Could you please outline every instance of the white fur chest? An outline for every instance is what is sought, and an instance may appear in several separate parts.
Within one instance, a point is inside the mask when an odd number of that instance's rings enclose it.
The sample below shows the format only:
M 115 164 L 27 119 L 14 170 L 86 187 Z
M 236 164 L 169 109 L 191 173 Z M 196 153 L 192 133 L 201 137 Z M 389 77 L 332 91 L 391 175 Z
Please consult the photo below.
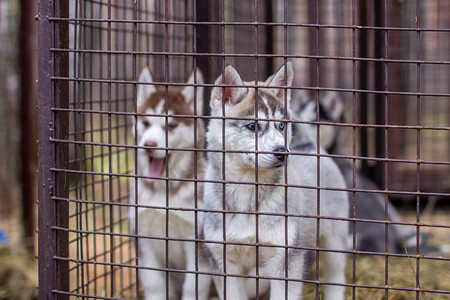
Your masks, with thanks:
M 164 181 L 154 182 L 152 187 L 140 179 L 138 187 L 138 197 L 134 199 L 136 204 L 149 207 L 138 207 L 138 233 L 153 236 L 164 237 L 167 233 L 169 237 L 178 238 L 185 238 L 189 236 L 194 236 L 195 212 L 191 209 L 195 208 L 195 190 L 194 183 L 187 182 L 179 184 L 174 187 L 169 186 L 166 190 L 166 184 Z M 135 208 L 130 208 L 130 219 L 135 222 L 134 216 L 135 212 Z M 200 227 L 201 221 L 201 216 L 197 215 L 197 221 Z
M 250 184 L 225 184 L 226 211 L 233 211 L 225 214 L 225 221 L 222 213 L 209 213 L 205 215 L 205 226 L 209 227 L 205 231 L 205 239 L 210 240 L 225 240 L 231 244 L 226 247 L 228 259 L 234 260 L 245 269 L 249 270 L 255 266 L 256 260 L 262 266 L 278 252 L 279 247 L 287 244 L 292 245 L 296 244 L 298 222 L 294 218 L 289 218 L 287 223 L 284 215 L 285 209 L 284 187 L 262 186 L 257 186 Z M 223 207 L 221 188 L 223 184 L 206 184 L 205 189 L 205 205 L 210 209 L 222 211 Z M 222 245 L 218 244 L 213 251 L 223 251 Z M 255 178 L 239 178 L 239 180 L 252 182 Z M 251 245 L 256 243 L 261 246 L 257 248 Z M 250 244 L 248 246 L 232 244 Z M 257 205 L 256 199 L 260 200 Z M 286 241 L 286 231 L 288 236 Z

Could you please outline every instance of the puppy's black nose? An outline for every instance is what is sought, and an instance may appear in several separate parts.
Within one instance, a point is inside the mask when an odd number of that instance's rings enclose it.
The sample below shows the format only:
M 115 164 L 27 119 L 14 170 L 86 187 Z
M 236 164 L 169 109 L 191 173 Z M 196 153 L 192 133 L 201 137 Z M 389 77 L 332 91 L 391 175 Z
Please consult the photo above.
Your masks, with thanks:
M 274 152 L 274 155 L 275 157 L 282 162 L 284 162 L 286 154 L 284 153 L 289 151 L 283 146 L 279 147 L 278 147 L 272 151 L 275 152 L 284 152 L 280 154 L 275 154 Z

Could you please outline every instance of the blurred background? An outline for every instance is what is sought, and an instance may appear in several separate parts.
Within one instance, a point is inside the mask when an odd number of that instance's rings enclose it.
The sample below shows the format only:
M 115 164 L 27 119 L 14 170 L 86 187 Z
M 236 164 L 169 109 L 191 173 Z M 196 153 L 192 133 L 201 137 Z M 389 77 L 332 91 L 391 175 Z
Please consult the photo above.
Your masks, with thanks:
M 37 142 L 37 84 L 37 23 L 35 19 L 37 12 L 37 2 L 28 0 L 20 1 L 0 0 L 0 180 L 0 299 L 32 299 L 37 297 L 37 262 L 35 258 L 37 235 Z

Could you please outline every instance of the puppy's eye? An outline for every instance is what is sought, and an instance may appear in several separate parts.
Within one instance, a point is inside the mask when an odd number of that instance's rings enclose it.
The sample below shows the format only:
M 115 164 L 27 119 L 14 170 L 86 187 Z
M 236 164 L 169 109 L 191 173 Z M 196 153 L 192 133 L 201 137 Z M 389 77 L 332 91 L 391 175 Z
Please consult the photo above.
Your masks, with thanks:
M 256 129 L 256 124 L 257 123 L 253 122 L 248 124 L 247 123 L 246 128 L 251 131 L 255 131 Z
M 278 126 L 279 130 L 284 130 L 285 126 L 285 124 L 286 123 L 282 122 L 281 123 L 280 122 Z
M 147 120 L 142 120 L 142 123 L 144 127 L 149 127 L 150 125 L 149 121 Z
M 169 123 L 167 126 L 167 130 L 171 131 L 171 130 L 175 129 L 178 125 L 179 124 L 173 123 Z

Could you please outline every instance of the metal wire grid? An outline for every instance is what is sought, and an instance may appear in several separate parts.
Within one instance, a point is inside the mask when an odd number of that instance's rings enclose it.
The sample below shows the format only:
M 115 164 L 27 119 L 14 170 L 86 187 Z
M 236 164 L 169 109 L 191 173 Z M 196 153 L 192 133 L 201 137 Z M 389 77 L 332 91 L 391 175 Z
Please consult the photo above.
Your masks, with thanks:
M 311 61 L 309 72 L 315 74 L 311 82 L 321 83 L 321 61 L 343 62 L 352 69 L 351 83 L 332 86 L 317 84 L 295 89 L 309 90 L 318 99 L 321 92 L 332 90 L 352 97 L 352 123 L 327 124 L 318 120 L 314 124 L 338 126 L 352 130 L 351 155 L 320 155 L 351 160 L 356 167 L 356 162 L 380 162 L 385 183 L 381 190 L 347 190 L 354 193 L 359 192 L 379 193 L 384 195 L 416 198 L 416 222 L 401 222 L 400 225 L 415 227 L 418 233 L 423 228 L 435 227 L 449 230 L 448 224 L 424 224 L 420 219 L 421 198 L 433 196 L 448 200 L 448 184 L 440 185 L 425 193 L 422 188 L 424 168 L 440 166 L 448 174 L 449 156 L 427 157 L 423 154 L 423 138 L 430 132 L 446 137 L 449 132 L 447 121 L 426 124 L 422 113 L 425 102 L 442 102 L 444 108 L 450 95 L 448 89 L 424 88 L 423 68 L 450 65 L 445 55 L 429 59 L 422 57 L 422 36 L 433 33 L 448 36 L 450 27 L 426 27 L 421 25 L 421 1 L 416 1 L 417 27 L 397 27 L 389 24 L 387 17 L 382 24 L 359 26 L 355 11 L 361 3 L 347 2 L 347 9 L 352 11 L 350 25 L 320 24 L 317 19 L 321 11 L 318 2 L 310 1 L 310 14 L 317 17 L 315 22 L 288 21 L 289 7 L 295 7 L 293 2 L 278 1 L 271 7 L 279 13 L 275 17 L 267 12 L 268 2 L 260 1 L 239 5 L 237 1 L 210 3 L 205 7 L 203 2 L 159 1 L 145 1 L 133 3 L 118 1 L 92 1 L 54 2 L 41 1 L 40 78 L 41 113 L 40 128 L 40 273 L 40 290 L 42 294 L 62 297 L 66 295 L 103 299 L 139 297 L 137 251 L 134 246 L 137 236 L 129 232 L 125 212 L 130 191 L 128 181 L 138 177 L 135 172 L 136 163 L 133 157 L 137 149 L 130 131 L 135 116 L 136 79 L 142 65 L 149 65 L 155 73 L 156 83 L 162 86 L 181 86 L 190 70 L 198 66 L 207 74 L 205 87 L 209 88 L 226 63 L 251 65 L 242 69 L 244 78 L 262 79 L 272 72 L 277 63 L 291 59 L 295 62 L 304 59 Z M 393 254 L 386 247 L 386 253 L 370 252 L 366 254 L 385 257 L 385 285 L 356 284 L 356 250 L 351 250 L 353 277 L 346 279 L 354 299 L 359 288 L 385 289 L 385 299 L 392 290 L 411 291 L 418 299 L 424 294 L 437 295 L 450 293 L 442 290 L 421 289 L 420 261 L 426 259 L 448 262 L 449 258 L 430 255 Z M 389 280 L 389 257 L 407 257 L 416 259 L 416 286 L 411 288 L 391 286 Z M 342 30 L 352 46 L 350 56 L 321 55 L 319 32 L 328 29 Z M 394 124 L 389 123 L 388 99 L 398 96 L 416 99 L 415 122 Z M 391 157 L 388 137 L 393 130 L 415 133 L 417 149 L 415 157 Z M 393 32 L 407 32 L 416 36 L 416 54 L 408 58 L 388 58 L 389 36 Z M 416 89 L 389 89 L 388 64 L 403 64 L 416 67 Z M 383 59 L 358 56 L 356 38 L 363 30 L 381 36 L 384 53 Z M 366 124 L 360 122 L 358 98 L 364 95 L 384 102 L 384 124 L 369 120 Z M 379 153 L 358 156 L 359 130 L 384 131 L 384 149 Z M 416 166 L 415 184 L 409 189 L 393 189 L 389 184 L 393 178 L 388 167 L 394 164 Z M 313 53 L 290 53 L 288 39 L 294 39 L 296 30 L 308 29 L 313 32 L 315 48 Z M 380 65 L 384 78 L 384 88 L 373 86 L 361 89 L 358 82 L 358 72 L 363 63 L 371 64 L 369 71 Z M 315 285 L 317 299 L 320 282 L 317 267 L 314 280 L 304 280 Z M 382 221 L 357 220 L 361 222 L 377 222 L 387 227 L 393 224 Z M 385 0 L 381 13 L 388 16 L 388 4 Z M 50 67 L 41 62 L 47 59 L 56 63 Z M 270 49 L 270 33 L 277 45 Z M 70 130 L 62 125 L 70 119 Z M 165 271 L 182 272 L 165 267 Z M 158 239 L 177 240 L 167 236 Z M 52 41 L 44 39 L 51 33 Z M 203 10 L 208 16 L 197 14 Z M 445 142 L 438 149 L 446 149 Z M 195 149 L 201 155 L 205 150 Z M 55 270 L 53 274 L 43 270 Z M 263 184 L 249 182 L 241 184 Z M 194 149 L 176 149 L 190 151 Z

